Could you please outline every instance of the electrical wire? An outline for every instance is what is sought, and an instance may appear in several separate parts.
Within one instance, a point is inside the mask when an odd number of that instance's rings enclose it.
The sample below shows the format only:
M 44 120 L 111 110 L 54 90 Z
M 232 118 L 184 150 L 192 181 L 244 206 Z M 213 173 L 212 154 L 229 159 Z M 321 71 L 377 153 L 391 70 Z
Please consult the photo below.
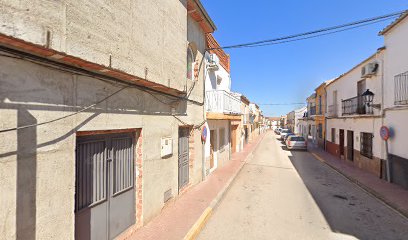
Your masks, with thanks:
M 128 88 L 130 88 L 130 86 L 126 86 L 118 90 L 104 98 L 95 103 L 88 106 L 78 111 L 71 114 L 66 115 L 62 117 L 56 118 L 52 120 L 46 121 L 39 123 L 22 126 L 18 127 L 0 130 L 0 133 L 3 133 L 18 130 L 34 127 L 35 127 L 51 123 L 70 117 L 71 117 L 87 110 L 101 103 L 115 95 Z
M 325 28 L 320 29 L 316 30 L 292 35 L 270 39 L 258 41 L 246 43 L 233 45 L 217 47 L 218 48 L 211 48 L 207 50 L 211 50 L 224 49 L 238 48 L 247 47 L 255 45 L 263 46 L 259 44 L 262 44 L 276 42 L 291 39 L 317 34 L 324 32 L 332 31 L 338 29 L 344 28 L 357 25 L 361 25 L 367 23 L 373 22 L 384 19 L 389 19 L 400 15 L 408 11 L 406 10 L 402 11 L 375 17 L 370 18 L 357 21 Z

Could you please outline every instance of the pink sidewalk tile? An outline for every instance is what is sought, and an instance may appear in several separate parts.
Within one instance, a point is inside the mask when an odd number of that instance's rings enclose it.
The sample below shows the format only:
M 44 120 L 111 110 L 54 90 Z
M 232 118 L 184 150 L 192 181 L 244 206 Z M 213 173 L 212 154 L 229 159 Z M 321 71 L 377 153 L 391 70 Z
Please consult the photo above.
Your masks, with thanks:
M 231 160 L 222 167 L 215 170 L 212 174 L 208 176 L 206 180 L 192 187 L 192 188 L 165 207 L 160 214 L 147 224 L 125 239 L 161 240 L 159 239 L 174 240 L 183 239 L 186 234 L 217 195 L 234 175 L 239 171 L 244 164 L 246 158 L 255 148 L 262 139 L 265 134 L 261 135 L 251 143 L 245 146 L 242 152 L 232 154 Z

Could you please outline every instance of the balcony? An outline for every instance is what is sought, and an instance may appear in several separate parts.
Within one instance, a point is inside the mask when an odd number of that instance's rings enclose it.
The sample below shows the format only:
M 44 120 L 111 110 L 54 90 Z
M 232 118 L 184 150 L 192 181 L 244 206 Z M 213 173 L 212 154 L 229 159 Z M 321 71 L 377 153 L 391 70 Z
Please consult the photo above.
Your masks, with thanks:
M 362 96 L 358 96 L 344 100 L 342 100 L 342 115 L 358 115 L 373 114 L 373 112 L 372 107 L 368 107 L 364 104 L 364 100 Z
M 329 105 L 328 108 L 327 117 L 336 117 L 338 116 L 337 109 L 337 105 Z
M 241 114 L 241 100 L 232 94 L 223 90 L 214 90 L 210 91 L 206 91 L 206 110 L 207 112 L 216 113 L 229 114 L 236 115 Z

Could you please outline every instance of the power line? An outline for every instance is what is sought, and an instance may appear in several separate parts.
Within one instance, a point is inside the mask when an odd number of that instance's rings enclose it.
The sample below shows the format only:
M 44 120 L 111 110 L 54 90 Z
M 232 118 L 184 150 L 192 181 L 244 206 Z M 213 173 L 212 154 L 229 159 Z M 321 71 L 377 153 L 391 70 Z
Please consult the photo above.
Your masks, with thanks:
M 403 10 L 405 11 L 401 11 L 380 16 L 374 17 L 353 22 L 339 25 L 320 29 L 312 31 L 296 34 L 291 35 L 277 38 L 258 41 L 240 44 L 232 45 L 227 46 L 208 49 L 208 50 L 227 49 L 236 48 L 261 46 L 265 46 L 265 44 L 270 44 L 275 42 L 279 42 L 283 43 L 284 40 L 295 39 L 300 38 L 298 37 L 308 36 L 331 31 L 359 25 L 364 26 L 368 23 L 375 22 L 379 22 L 380 19 L 384 21 L 389 19 L 400 15 L 406 12 L 408 10 Z M 302 38 L 297 40 L 303 40 Z M 353 28 L 349 28 L 348 30 Z M 296 40 L 291 40 L 294 41 Z

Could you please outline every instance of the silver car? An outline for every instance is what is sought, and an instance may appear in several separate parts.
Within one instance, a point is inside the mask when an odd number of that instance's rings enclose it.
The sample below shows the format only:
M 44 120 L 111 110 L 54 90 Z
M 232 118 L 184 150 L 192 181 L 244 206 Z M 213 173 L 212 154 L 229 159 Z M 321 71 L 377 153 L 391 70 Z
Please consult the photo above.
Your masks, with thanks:
M 283 140 L 284 140 L 285 136 L 289 133 L 290 133 L 290 130 L 288 129 L 282 129 L 280 132 L 280 139 Z
M 307 142 L 304 137 L 300 136 L 289 136 L 286 141 L 286 145 L 289 150 L 296 150 L 294 149 L 303 150 L 307 150 Z

